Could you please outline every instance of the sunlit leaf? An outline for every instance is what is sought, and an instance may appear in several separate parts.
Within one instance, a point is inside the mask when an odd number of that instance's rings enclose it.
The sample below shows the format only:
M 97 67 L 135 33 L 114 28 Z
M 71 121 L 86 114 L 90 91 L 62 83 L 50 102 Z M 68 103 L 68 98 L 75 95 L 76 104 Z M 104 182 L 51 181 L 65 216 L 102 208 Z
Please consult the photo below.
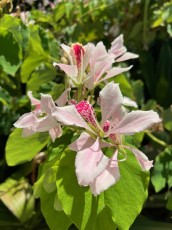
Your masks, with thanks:
M 41 195 L 40 201 L 41 199 L 41 210 L 44 216 L 47 223 L 51 230 L 55 230 L 59 229 L 68 230 L 69 226 L 71 225 L 71 221 L 70 220 L 65 214 L 63 211 L 58 211 L 54 209 L 54 204 L 56 192 L 50 193 L 46 193 L 43 189 Z
M 172 167 L 172 148 L 170 147 L 168 147 L 156 157 L 155 166 L 154 164 L 153 172 L 151 178 L 151 180 L 154 186 L 156 192 L 158 192 L 162 190 L 168 183 L 169 188 L 172 187 Z
M 38 133 L 33 135 L 29 137 L 22 137 L 22 130 L 20 129 L 15 129 L 11 134 L 7 142 L 6 147 L 6 158 L 8 165 L 12 166 L 17 165 L 23 163 L 27 161 L 31 161 L 35 155 L 40 152 L 47 143 L 48 143 L 49 137 L 48 133 Z
M 33 198 L 31 186 L 23 179 L 22 179 L 18 181 L 11 178 L 10 178 L 0 185 L 0 198 L 2 201 L 13 214 L 15 216 L 22 222 L 26 222 L 33 214 L 34 208 L 34 198 Z

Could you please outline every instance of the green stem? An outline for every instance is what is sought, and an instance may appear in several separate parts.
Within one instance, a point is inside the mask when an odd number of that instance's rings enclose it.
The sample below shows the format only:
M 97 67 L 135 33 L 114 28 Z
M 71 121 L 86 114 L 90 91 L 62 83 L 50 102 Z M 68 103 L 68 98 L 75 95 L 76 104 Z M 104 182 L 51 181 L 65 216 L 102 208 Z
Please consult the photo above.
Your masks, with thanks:
M 151 135 L 150 131 L 145 131 L 145 132 L 148 136 L 150 138 L 155 142 L 165 147 L 168 145 L 164 142 L 165 141 L 160 140 L 152 134 Z
M 78 87 L 78 91 L 77 94 L 78 92 L 77 96 L 77 100 L 79 103 L 82 99 L 82 85 L 79 85 Z

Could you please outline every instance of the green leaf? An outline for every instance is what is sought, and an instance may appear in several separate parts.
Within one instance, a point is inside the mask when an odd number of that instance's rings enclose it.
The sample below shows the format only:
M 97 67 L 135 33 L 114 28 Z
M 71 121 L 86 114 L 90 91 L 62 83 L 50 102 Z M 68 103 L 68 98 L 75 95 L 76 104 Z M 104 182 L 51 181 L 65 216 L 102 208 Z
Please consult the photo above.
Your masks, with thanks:
M 142 105 L 144 101 L 143 85 L 143 82 L 140 80 L 136 80 L 138 81 L 133 81 L 132 84 L 133 89 L 136 100 L 138 105 Z
M 2 67 L 3 71 L 10 75 L 14 76 L 19 67 L 21 58 L 21 51 L 20 47 L 13 34 L 7 30 L 3 28 L 0 28 L 0 42 L 1 46 L 0 53 L 0 66 Z
M 2 201 L 6 206 L 13 214 L 15 216 L 22 222 L 26 222 L 29 218 L 30 219 L 33 214 L 34 208 L 34 200 L 31 187 L 24 179 L 16 180 L 10 178 L 0 185 L 0 198 Z
M 6 159 L 9 166 L 14 166 L 23 163 L 27 161 L 31 161 L 35 155 L 40 152 L 47 143 L 48 143 L 49 137 L 48 133 L 38 133 L 33 135 L 29 137 L 22 137 L 22 130 L 20 129 L 15 129 L 10 135 L 6 145 Z
M 172 131 L 172 107 L 171 107 L 168 109 L 163 111 L 163 114 L 162 114 L 164 126 L 168 131 Z
M 168 147 L 156 157 L 155 165 L 154 166 L 152 175 L 151 180 L 155 189 L 156 192 L 158 192 L 162 190 L 166 185 L 166 183 L 168 184 L 169 188 L 172 187 L 172 170 L 171 172 L 172 164 L 172 147 Z
M 43 181 L 43 186 L 46 192 L 50 193 L 54 191 L 55 189 L 56 191 L 56 175 L 58 167 L 56 166 L 54 166 L 50 168 L 46 171 Z
M 105 193 L 105 203 L 107 207 L 109 207 L 112 213 L 112 217 L 117 226 L 119 230 L 128 230 L 141 210 L 144 202 L 147 196 L 147 190 L 149 178 L 149 172 L 143 172 L 140 167 L 133 154 L 126 150 L 128 157 L 126 161 L 119 163 L 121 177 L 117 184 L 108 189 Z
M 28 82 L 27 83 L 27 91 L 32 90 L 30 91 L 35 91 L 39 89 L 41 85 L 42 85 L 49 82 L 49 81 L 53 80 L 56 75 L 56 71 L 54 67 L 51 65 L 47 63 L 46 65 L 41 65 L 39 69 L 34 72 L 33 73 L 30 78 Z
M 21 70 L 21 78 L 23 83 L 26 83 L 28 80 L 31 74 L 35 69 L 48 60 L 48 57 L 42 46 L 41 41 L 41 39 L 39 35 L 39 27 L 37 26 L 31 26 L 30 29 L 30 37 L 28 49 L 28 54 L 22 65 Z
M 90 192 L 88 187 L 84 188 L 79 186 L 76 178 L 74 166 L 75 157 L 75 153 L 68 151 L 66 151 L 60 162 L 59 167 L 57 174 L 57 190 L 58 198 L 62 207 L 64 211 L 69 217 L 76 226 L 80 229 L 104 229 L 103 224 L 105 220 L 107 229 L 115 229 L 116 224 L 119 229 L 129 229 L 134 220 L 140 212 L 143 204 L 147 196 L 148 177 L 149 173 L 147 172 L 142 172 L 139 165 L 135 158 L 132 154 L 128 152 L 128 160 L 120 164 L 121 179 L 118 183 L 97 197 L 94 197 Z M 103 198 L 106 201 L 102 201 Z
M 124 74 L 121 74 L 117 76 L 114 78 L 115 83 L 119 83 L 120 87 L 121 90 L 124 95 L 131 98 L 132 99 L 136 98 L 134 96 L 133 88 L 129 81 Z
M 72 221 L 75 224 L 77 228 L 86 230 L 87 229 L 94 229 L 96 223 L 98 203 L 98 199 L 92 195 L 88 188 L 79 187 L 76 177 L 74 165 L 75 157 L 76 153 L 69 151 L 65 151 L 62 158 L 61 159 L 57 174 L 57 192 L 59 200 L 62 206 L 64 211 L 66 214 Z
M 58 22 L 66 13 L 66 8 L 64 3 L 60 3 L 58 4 L 57 4 L 53 12 L 53 18 L 55 22 Z
M 38 174 L 38 178 L 36 182 L 34 184 L 34 194 L 35 198 L 39 198 L 41 194 L 43 186 L 43 180 L 44 182 L 44 187 L 47 192 L 50 192 L 54 190 L 54 184 L 56 189 L 56 170 L 59 163 L 59 162 L 61 155 L 58 151 L 58 148 L 56 152 L 56 157 L 52 160 L 47 162 L 47 161 L 41 164 L 39 168 Z M 51 171 L 54 174 L 52 175 L 51 176 Z M 51 152 L 48 153 L 51 155 Z
M 34 53 L 30 53 L 30 55 L 25 59 L 23 64 L 21 68 L 21 74 L 22 82 L 25 83 L 27 82 L 32 72 L 45 61 L 46 61 L 46 60 L 45 56 L 37 53 L 32 52 Z
M 50 229 L 53 230 L 61 229 L 62 230 L 68 230 L 69 226 L 71 225 L 71 221 L 70 220 L 65 214 L 63 211 L 58 211 L 54 209 L 54 203 L 56 192 L 50 193 L 46 193 L 43 189 L 40 197 L 41 205 L 41 210 Z

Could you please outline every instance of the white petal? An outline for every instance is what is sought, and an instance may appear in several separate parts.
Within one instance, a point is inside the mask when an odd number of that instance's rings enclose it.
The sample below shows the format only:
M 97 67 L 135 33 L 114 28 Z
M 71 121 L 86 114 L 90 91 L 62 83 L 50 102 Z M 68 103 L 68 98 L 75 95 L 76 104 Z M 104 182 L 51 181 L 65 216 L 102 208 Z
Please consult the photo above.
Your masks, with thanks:
M 40 118 L 32 125 L 31 129 L 37 132 L 44 132 L 48 131 L 53 128 L 57 126 L 57 122 L 55 120 L 52 116 L 48 116 L 46 117 Z
M 46 113 L 49 114 L 50 114 L 54 111 L 55 107 L 56 107 L 54 102 L 51 96 L 52 95 L 46 94 L 41 94 L 41 111 Z
M 70 149 L 74 151 L 79 151 L 90 147 L 95 141 L 95 139 L 91 138 L 89 134 L 85 132 L 82 132 L 79 138 L 71 144 L 69 146 Z
M 71 144 L 69 146 L 70 149 L 77 152 L 78 151 L 88 148 L 93 145 L 93 144 L 95 141 L 96 140 L 92 138 L 88 133 L 84 132 L 82 132 L 79 138 Z M 111 144 L 107 142 L 102 142 L 104 141 L 99 140 L 99 143 L 101 150 L 102 148 L 111 147 Z
M 152 166 L 153 168 L 153 161 L 149 161 L 148 157 L 142 152 L 139 150 L 135 148 L 128 146 L 123 146 L 128 149 L 132 152 L 133 152 L 133 153 L 138 161 L 143 171 L 148 171 Z
M 106 55 L 107 55 L 107 52 L 105 47 L 103 43 L 101 42 L 99 42 L 94 49 L 93 54 L 92 52 L 92 57 L 90 61 L 91 70 L 93 69 L 95 64 L 101 56 Z
M 99 145 L 99 140 L 97 139 L 93 145 L 88 148 L 85 149 L 78 152 L 76 158 L 75 162 L 77 179 L 79 184 L 85 186 L 89 185 L 101 172 L 103 172 L 107 165 L 109 160 L 102 152 Z
M 125 115 L 118 125 L 111 130 L 111 133 L 124 134 L 131 134 L 142 131 L 148 128 L 154 124 L 159 122 L 161 121 L 158 114 L 155 112 L 151 110 L 152 111 L 133 111 Z
M 94 50 L 95 47 L 94 44 L 88 43 L 90 44 L 85 45 L 84 47 L 85 51 L 83 59 L 83 70 L 84 72 L 87 67 L 89 63 L 92 56 L 92 54 Z
M 54 142 L 56 138 L 61 136 L 62 134 L 62 130 L 60 125 L 57 125 L 57 126 L 49 130 L 49 134 L 51 138 L 52 142 Z
M 14 124 L 15 127 L 18 128 L 28 128 L 34 123 L 38 120 L 36 116 L 31 112 L 30 113 L 26 113 L 19 118 Z
M 102 128 L 106 121 L 111 119 L 112 123 L 117 122 L 121 119 L 122 119 L 123 114 L 122 105 L 123 97 L 119 88 L 119 85 L 112 82 L 110 83 L 109 83 L 101 90 L 100 95 L 100 101 L 102 117 L 102 122 L 101 120 Z
M 70 88 L 67 88 L 55 102 L 59 107 L 60 105 L 60 107 L 65 105 L 67 103 L 68 99 L 68 94 L 70 90 Z
M 109 71 L 108 72 L 105 77 L 100 80 L 103 81 L 115 76 L 127 71 L 131 69 L 133 67 L 131 66 L 124 68 L 118 67 L 114 67 Z
M 139 55 L 129 52 L 127 52 L 120 57 L 116 59 L 116 62 L 126 61 L 126 60 L 138 58 L 139 56 Z
M 108 164 L 105 170 L 96 178 L 95 179 L 90 185 L 91 192 L 95 195 L 97 195 L 109 188 L 109 187 L 113 185 L 119 180 L 120 176 L 120 175 L 117 158 L 118 150 L 116 150 L 112 158 L 110 159 Z
M 114 56 L 112 55 L 107 55 L 103 56 L 102 60 L 98 61 L 95 63 L 93 71 L 94 73 L 93 72 L 94 78 L 94 83 L 96 83 L 101 82 L 104 78 L 103 79 L 101 78 L 105 73 L 111 69 L 112 65 L 112 64 L 114 61 Z
M 63 70 L 66 74 L 68 76 L 73 80 L 75 80 L 75 78 L 76 78 L 78 74 L 78 70 L 76 65 L 70 65 L 64 64 L 57 63 L 53 64 L 59 66 L 61 70 Z
M 28 93 L 27 94 L 31 102 L 31 105 L 39 105 L 40 104 L 40 100 L 37 99 L 33 97 L 32 92 L 33 91 L 28 91 Z
M 135 108 L 139 108 L 138 107 L 137 103 L 129 98 L 124 96 L 123 99 L 123 103 L 122 104 L 126 106 L 130 106 Z
M 68 125 L 82 127 L 89 130 L 93 132 L 92 130 L 80 115 L 76 109 L 75 106 L 71 105 L 63 107 L 57 107 L 56 110 L 53 114 L 53 115 L 58 122 L 60 122 L 65 125 Z

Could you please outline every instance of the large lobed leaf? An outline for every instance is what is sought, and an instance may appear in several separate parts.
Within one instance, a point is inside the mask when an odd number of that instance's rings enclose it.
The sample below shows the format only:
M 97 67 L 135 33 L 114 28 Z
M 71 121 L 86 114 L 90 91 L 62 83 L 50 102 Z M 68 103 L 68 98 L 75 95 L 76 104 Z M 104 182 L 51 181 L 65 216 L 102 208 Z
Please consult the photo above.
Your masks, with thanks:
M 43 192 L 46 192 L 47 199 L 53 199 L 51 207 L 53 206 L 56 210 L 56 214 L 57 216 L 65 214 L 78 229 L 88 230 L 102 230 L 106 229 L 111 230 L 117 229 L 121 230 L 125 230 L 129 229 L 135 219 L 140 212 L 143 204 L 147 196 L 147 189 L 149 177 L 149 173 L 141 170 L 134 156 L 127 150 L 128 158 L 125 162 L 120 162 L 120 168 L 121 178 L 117 184 L 113 186 L 103 193 L 96 197 L 92 195 L 88 187 L 80 187 L 78 184 L 75 172 L 75 159 L 76 153 L 68 150 L 65 150 L 62 155 L 61 159 L 50 166 L 52 169 L 52 178 L 50 175 L 51 170 L 47 173 L 47 178 L 39 182 L 44 184 Z M 54 198 L 52 198 L 51 188 L 56 179 L 57 193 Z M 44 213 L 47 223 L 54 225 L 54 220 L 48 215 Z M 61 229 L 66 229 L 60 221 L 57 226 Z M 50 181 L 46 187 L 45 185 L 46 180 Z M 42 198 L 42 205 L 46 205 Z M 56 172 L 56 178 L 54 177 Z

